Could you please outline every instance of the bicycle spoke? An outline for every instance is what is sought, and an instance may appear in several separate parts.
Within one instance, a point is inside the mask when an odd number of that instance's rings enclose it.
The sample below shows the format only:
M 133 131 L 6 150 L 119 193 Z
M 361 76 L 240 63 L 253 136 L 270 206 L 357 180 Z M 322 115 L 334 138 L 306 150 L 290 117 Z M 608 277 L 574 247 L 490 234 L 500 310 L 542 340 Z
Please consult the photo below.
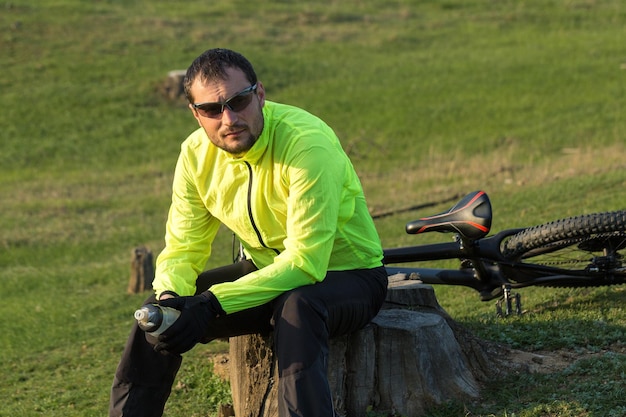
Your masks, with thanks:
M 557 268 L 572 270 L 586 270 L 591 273 L 610 270 L 619 274 L 625 256 L 619 252 L 626 248 L 626 232 L 615 232 L 561 240 L 538 247 L 528 251 L 522 257 L 522 261 L 540 265 L 551 266 Z M 620 273 L 624 273 L 623 267 Z

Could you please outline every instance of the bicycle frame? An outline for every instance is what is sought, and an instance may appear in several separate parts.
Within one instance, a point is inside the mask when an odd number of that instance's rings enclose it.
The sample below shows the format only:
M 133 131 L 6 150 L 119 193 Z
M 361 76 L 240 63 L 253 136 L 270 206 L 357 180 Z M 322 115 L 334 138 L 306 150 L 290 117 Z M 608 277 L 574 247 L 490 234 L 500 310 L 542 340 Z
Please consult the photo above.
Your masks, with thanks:
M 385 249 L 383 262 L 389 275 L 403 274 L 410 275 L 412 279 L 417 279 L 427 284 L 459 285 L 469 287 L 479 292 L 482 301 L 487 301 L 502 295 L 503 284 L 512 284 L 505 278 L 498 265 L 509 262 L 501 255 L 500 246 L 503 239 L 524 229 L 509 229 L 490 237 L 477 240 L 462 239 L 458 234 L 454 242 L 439 243 L 397 248 Z M 388 266 L 392 264 L 446 260 L 457 259 L 461 261 L 461 267 L 457 269 L 444 269 L 402 266 Z

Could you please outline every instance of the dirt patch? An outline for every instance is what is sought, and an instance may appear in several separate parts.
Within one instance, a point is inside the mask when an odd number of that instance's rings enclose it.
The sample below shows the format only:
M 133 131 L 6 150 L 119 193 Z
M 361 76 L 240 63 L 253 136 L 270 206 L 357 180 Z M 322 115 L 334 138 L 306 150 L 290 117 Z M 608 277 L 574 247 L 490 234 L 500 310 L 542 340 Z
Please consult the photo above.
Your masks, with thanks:
M 229 381 L 230 379 L 229 359 L 229 355 L 225 353 L 221 353 L 219 354 L 215 354 L 209 355 L 209 359 L 210 359 L 213 365 L 213 373 L 220 377 L 223 381 Z
M 546 374 L 559 372 L 565 369 L 579 360 L 586 359 L 603 355 L 608 352 L 620 353 L 622 354 L 626 353 L 626 346 L 617 345 L 597 351 L 576 351 L 565 349 L 561 349 L 554 351 L 546 351 L 528 352 L 512 349 L 505 355 L 505 360 L 509 361 L 513 369 L 517 369 L 521 372 L 542 373 Z
M 507 358 L 515 368 L 519 368 L 520 371 L 524 371 L 532 373 L 553 373 L 561 371 L 565 369 L 576 361 L 583 358 L 583 356 L 591 356 L 591 354 L 580 355 L 566 350 L 532 352 L 528 352 L 517 350 L 511 350 L 507 356 Z

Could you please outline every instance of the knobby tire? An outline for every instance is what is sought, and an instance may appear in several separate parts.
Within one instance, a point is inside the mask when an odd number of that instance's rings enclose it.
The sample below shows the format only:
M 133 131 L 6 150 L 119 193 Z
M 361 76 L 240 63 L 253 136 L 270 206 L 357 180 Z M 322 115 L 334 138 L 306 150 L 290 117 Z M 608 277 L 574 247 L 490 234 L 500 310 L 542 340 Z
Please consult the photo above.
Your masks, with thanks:
M 575 271 L 601 278 L 608 278 L 622 280 L 626 279 L 625 263 L 626 259 L 626 210 L 610 212 L 597 213 L 567 218 L 528 228 L 514 235 L 504 242 L 502 253 L 508 260 L 530 264 L 553 266 L 562 270 Z

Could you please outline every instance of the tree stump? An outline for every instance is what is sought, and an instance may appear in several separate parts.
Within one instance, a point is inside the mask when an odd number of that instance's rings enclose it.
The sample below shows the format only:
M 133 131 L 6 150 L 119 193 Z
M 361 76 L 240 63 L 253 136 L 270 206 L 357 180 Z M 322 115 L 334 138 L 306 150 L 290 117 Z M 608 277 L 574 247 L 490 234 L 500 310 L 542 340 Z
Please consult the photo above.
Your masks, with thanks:
M 277 377 L 278 373 L 276 359 L 273 353 L 271 336 L 265 337 L 258 335 L 246 335 L 229 338 L 229 353 L 230 381 L 235 417 L 247 416 L 252 417 L 278 417 L 277 396 Z
M 160 86 L 160 91 L 165 99 L 171 102 L 184 105 L 188 102 L 185 96 L 183 82 L 186 72 L 186 70 L 173 70 L 168 72 L 167 77 Z
M 134 294 L 146 291 L 152 289 L 152 285 L 155 275 L 152 252 L 144 246 L 140 246 L 133 249 L 131 256 L 131 269 L 129 282 L 127 290 L 128 294 Z
M 333 339 L 330 344 L 328 376 L 337 416 L 364 417 L 367 410 L 418 417 L 424 414 L 428 407 L 453 399 L 478 398 L 480 381 L 496 374 L 498 366 L 490 358 L 487 345 L 456 324 L 439 305 L 431 286 L 401 277 L 390 277 L 388 296 L 384 307 L 368 326 L 354 333 Z M 271 336 L 248 335 L 230 338 L 230 377 L 235 417 L 277 417 L 277 363 L 273 354 Z

